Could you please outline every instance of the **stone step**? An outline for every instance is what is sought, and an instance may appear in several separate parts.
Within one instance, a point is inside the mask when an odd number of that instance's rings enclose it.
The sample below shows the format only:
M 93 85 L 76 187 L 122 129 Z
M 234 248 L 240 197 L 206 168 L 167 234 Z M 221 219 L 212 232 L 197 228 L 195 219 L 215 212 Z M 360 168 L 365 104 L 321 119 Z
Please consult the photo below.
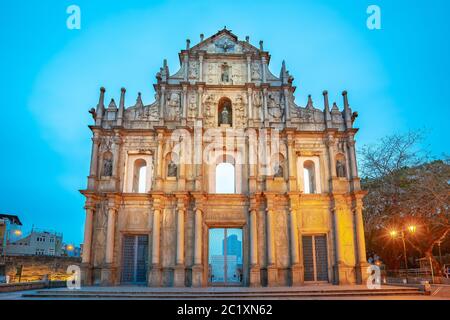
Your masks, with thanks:
M 70 291 L 66 290 L 62 291 L 53 290 L 39 291 L 35 293 L 27 293 L 22 296 L 26 298 L 45 298 L 49 299 L 53 298 L 62 299 L 97 299 L 101 298 L 108 299 L 232 299 L 247 298 L 251 299 L 264 298 L 295 298 L 318 297 L 347 297 L 370 296 L 399 296 L 421 295 L 423 294 L 419 289 L 411 288 L 395 288 L 397 289 L 361 290 L 333 290 L 325 291 L 313 290 L 307 291 L 273 292 L 259 291 L 243 292 L 239 291 L 231 292 L 153 292 L 135 292 L 129 291 L 125 292 L 105 291 Z

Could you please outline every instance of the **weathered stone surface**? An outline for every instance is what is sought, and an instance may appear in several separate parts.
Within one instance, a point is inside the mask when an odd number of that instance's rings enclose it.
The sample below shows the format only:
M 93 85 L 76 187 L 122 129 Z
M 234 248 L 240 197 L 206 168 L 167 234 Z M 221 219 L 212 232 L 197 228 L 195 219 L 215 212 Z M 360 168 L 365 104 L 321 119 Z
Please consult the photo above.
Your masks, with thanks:
M 87 189 L 82 191 L 86 198 L 86 211 L 93 214 L 85 236 L 85 246 L 92 250 L 82 257 L 91 284 L 121 284 L 124 270 L 136 276 L 138 266 L 147 270 L 143 282 L 151 286 L 209 286 L 209 246 L 208 231 L 213 228 L 242 228 L 242 284 L 246 286 L 302 285 L 306 274 L 305 259 L 314 257 L 314 279 L 318 281 L 318 263 L 322 263 L 326 274 L 324 280 L 333 283 L 354 283 L 357 266 L 355 240 L 355 216 L 363 198 L 355 168 L 353 117 L 344 92 L 344 108 L 341 112 L 335 104 L 330 111 L 327 95 L 324 91 L 324 109 L 318 109 L 311 96 L 304 108 L 295 104 L 293 80 L 283 62 L 279 78 L 272 74 L 268 66 L 270 59 L 269 53 L 237 38 L 231 31 L 225 29 L 180 53 L 181 68 L 171 75 L 166 60 L 156 77 L 155 101 L 147 106 L 139 93 L 134 106 L 105 109 L 102 89 L 95 117 L 91 166 Z M 224 162 L 234 165 L 234 194 L 216 194 L 216 166 Z M 145 244 L 124 247 L 124 236 L 147 236 Z M 179 228 L 178 212 L 184 213 L 182 233 Z M 311 248 L 305 248 L 302 237 L 315 243 Z M 252 211 L 256 220 L 252 229 L 249 216 Z M 317 250 L 322 250 L 321 261 L 317 261 Z

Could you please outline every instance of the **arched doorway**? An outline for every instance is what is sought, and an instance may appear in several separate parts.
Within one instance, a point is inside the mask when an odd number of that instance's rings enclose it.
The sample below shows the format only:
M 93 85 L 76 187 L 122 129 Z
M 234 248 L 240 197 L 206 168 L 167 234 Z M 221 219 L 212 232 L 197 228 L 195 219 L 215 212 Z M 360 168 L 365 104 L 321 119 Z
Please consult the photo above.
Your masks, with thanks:
M 230 99 L 226 97 L 222 97 L 219 101 L 218 106 L 218 114 L 217 112 L 218 118 L 218 126 L 229 126 L 231 127 L 233 123 L 233 118 L 232 103 Z

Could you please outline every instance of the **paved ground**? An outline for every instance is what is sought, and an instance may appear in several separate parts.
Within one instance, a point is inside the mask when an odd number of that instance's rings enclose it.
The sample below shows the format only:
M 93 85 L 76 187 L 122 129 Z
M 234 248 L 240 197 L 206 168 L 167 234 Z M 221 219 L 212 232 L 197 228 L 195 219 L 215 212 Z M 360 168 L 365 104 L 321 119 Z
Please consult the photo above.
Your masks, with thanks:
M 407 296 L 386 296 L 374 297 L 368 296 L 344 297 L 302 297 L 301 300 L 379 300 L 450 300 L 450 285 L 432 285 L 432 293 L 428 296 L 423 295 Z M 34 290 L 32 291 L 28 291 L 5 293 L 0 293 L 0 300 L 25 300 L 22 296 L 25 293 L 32 293 L 37 292 Z M 117 290 L 124 291 L 134 290 L 133 291 L 145 292 L 151 290 L 155 290 L 147 287 L 132 287 L 134 288 L 126 287 L 117 287 Z M 204 289 L 190 289 L 193 291 L 206 290 L 212 292 L 216 291 L 233 290 L 233 288 L 208 288 Z M 345 286 L 325 286 L 321 289 L 328 290 L 337 290 L 345 288 Z M 95 291 L 111 290 L 111 288 L 96 287 Z M 275 290 L 290 290 L 290 288 L 272 288 Z M 156 289 L 162 291 L 167 291 L 168 288 L 158 288 Z M 185 289 L 169 288 L 173 292 L 177 290 L 183 290 Z M 301 288 L 305 290 L 311 289 L 310 287 L 306 286 Z M 81 290 L 89 290 L 93 288 L 85 288 Z M 268 288 L 262 288 L 258 290 L 263 290 Z M 290 300 L 288 299 L 279 299 L 282 300 Z M 354 285 L 351 289 L 355 289 Z M 382 287 L 386 288 L 389 286 L 384 286 Z M 249 289 L 247 288 L 240 288 L 243 289 Z

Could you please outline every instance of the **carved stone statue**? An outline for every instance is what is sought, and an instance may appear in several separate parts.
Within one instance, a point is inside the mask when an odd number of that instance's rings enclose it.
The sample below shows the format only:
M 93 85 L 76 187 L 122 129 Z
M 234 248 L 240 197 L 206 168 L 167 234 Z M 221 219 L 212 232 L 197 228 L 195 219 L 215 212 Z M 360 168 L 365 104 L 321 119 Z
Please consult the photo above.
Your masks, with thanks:
M 336 169 L 337 177 L 343 178 L 347 177 L 346 176 L 345 164 L 343 160 L 337 160 L 336 165 Z
M 180 95 L 177 93 L 172 93 L 169 97 L 167 102 L 168 108 L 168 120 L 175 120 L 179 117 L 181 110 Z
M 221 122 L 219 123 L 224 124 L 231 125 L 231 120 L 229 115 L 228 106 L 225 106 L 222 111 L 221 114 Z
M 192 79 L 197 79 L 199 75 L 198 64 L 198 62 L 194 61 L 190 63 L 189 68 L 189 78 Z
M 253 65 L 252 63 L 251 73 L 252 79 L 256 79 L 256 80 L 261 78 L 260 67 L 258 64 L 254 63 Z
M 168 177 L 177 177 L 177 173 L 178 169 L 177 165 L 172 161 L 170 161 L 170 163 L 168 165 Z
M 112 170 L 113 166 L 112 163 L 112 159 L 110 158 L 106 158 L 108 159 L 104 159 L 103 168 L 103 176 L 110 177 L 112 176 Z
M 282 166 L 281 165 L 277 165 L 279 166 L 277 167 L 275 172 L 274 177 L 284 177 L 284 171 Z
M 230 68 L 225 62 L 222 66 L 222 70 L 221 81 L 225 83 L 228 83 L 230 80 Z
M 268 97 L 268 111 L 271 116 L 276 120 L 280 120 L 282 116 L 282 111 L 280 105 L 280 100 L 279 96 L 278 96 L 271 94 Z

